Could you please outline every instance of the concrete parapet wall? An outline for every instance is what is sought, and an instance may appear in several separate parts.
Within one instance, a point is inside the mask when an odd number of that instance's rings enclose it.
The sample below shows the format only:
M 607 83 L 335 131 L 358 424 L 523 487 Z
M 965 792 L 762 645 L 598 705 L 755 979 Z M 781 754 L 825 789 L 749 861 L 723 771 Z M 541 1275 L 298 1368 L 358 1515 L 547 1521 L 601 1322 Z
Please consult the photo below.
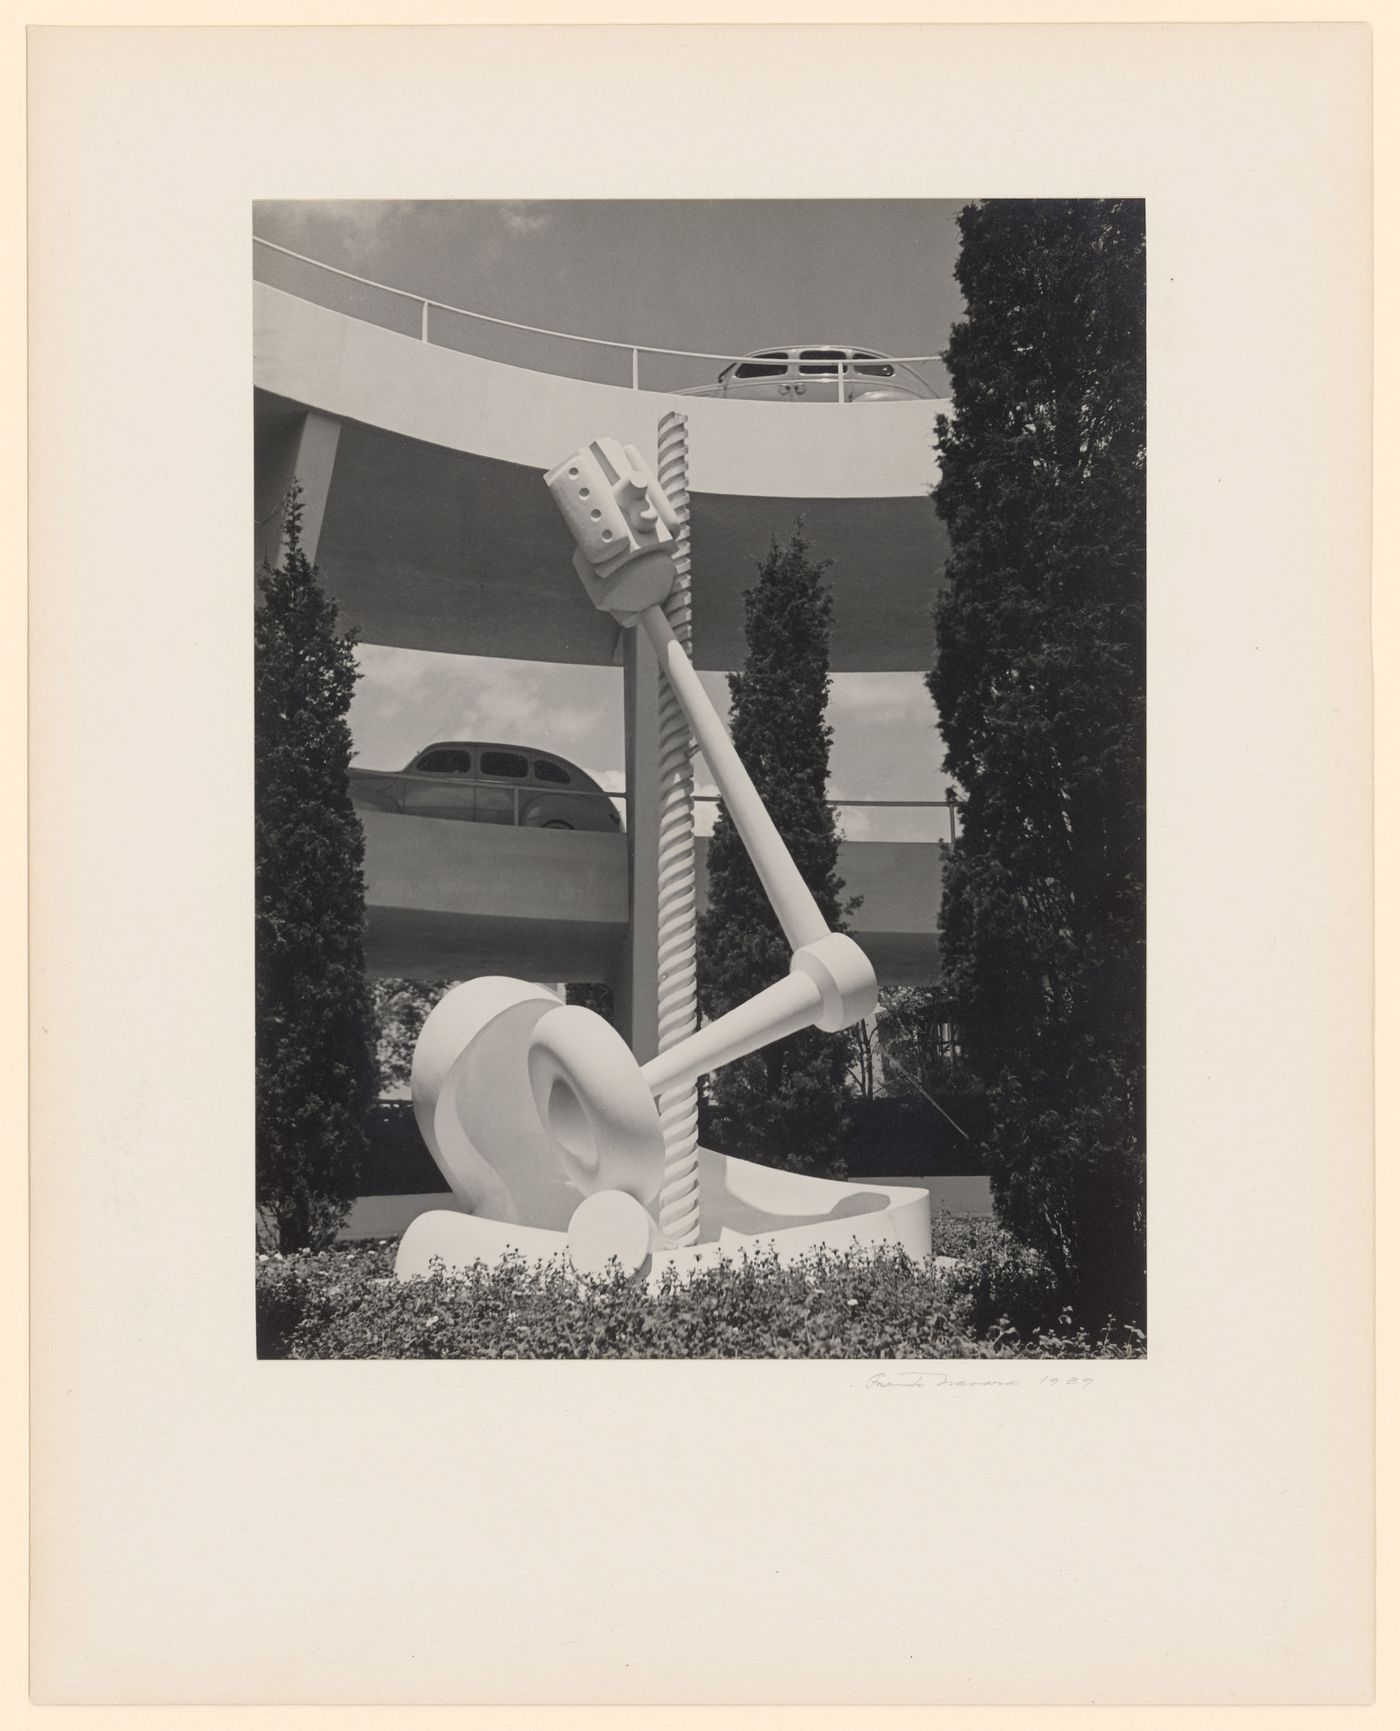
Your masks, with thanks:
M 372 972 L 423 978 L 462 978 L 501 971 L 529 979 L 611 979 L 620 965 L 628 921 L 626 841 L 623 835 L 552 831 L 367 812 L 360 813 L 366 839 L 367 953 Z M 936 922 L 941 888 L 941 854 L 936 844 L 857 842 L 842 844 L 839 867 L 849 894 L 863 897 L 852 926 L 885 984 L 920 983 L 937 978 Z M 697 896 L 702 911 L 707 902 L 706 840 L 697 838 Z

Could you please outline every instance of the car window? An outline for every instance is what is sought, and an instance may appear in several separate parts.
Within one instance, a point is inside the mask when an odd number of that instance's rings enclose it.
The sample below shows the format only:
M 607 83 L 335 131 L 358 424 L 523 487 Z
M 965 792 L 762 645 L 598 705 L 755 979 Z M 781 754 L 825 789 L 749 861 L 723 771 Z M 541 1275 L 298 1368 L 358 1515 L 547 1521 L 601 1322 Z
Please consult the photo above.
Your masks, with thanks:
M 465 750 L 444 748 L 428 751 L 417 761 L 416 768 L 420 771 L 430 773 L 471 773 L 471 754 Z
M 873 377 L 890 378 L 894 376 L 894 366 L 890 363 L 885 362 L 875 365 L 858 365 L 854 368 L 855 372 L 864 376 Z M 866 351 L 854 351 L 858 361 L 875 361 L 879 358 Z
M 847 358 L 847 351 L 840 349 L 827 348 L 801 350 L 801 361 L 806 362 L 820 362 L 824 364 L 811 365 L 805 364 L 799 367 L 799 372 L 804 375 L 836 376 L 838 370 L 837 361 Z
M 529 763 L 525 756 L 517 753 L 496 750 L 482 752 L 480 761 L 481 773 L 485 775 L 520 780 L 526 779 L 529 774 Z
M 770 351 L 761 353 L 759 360 L 748 360 L 741 363 L 734 370 L 734 377 L 740 379 L 750 379 L 782 376 L 787 372 L 786 355 L 783 351 Z M 764 361 L 780 363 L 771 365 L 760 364 Z
M 547 759 L 535 759 L 534 764 L 534 776 L 537 781 L 569 786 L 571 780 L 570 774 L 559 765 Z

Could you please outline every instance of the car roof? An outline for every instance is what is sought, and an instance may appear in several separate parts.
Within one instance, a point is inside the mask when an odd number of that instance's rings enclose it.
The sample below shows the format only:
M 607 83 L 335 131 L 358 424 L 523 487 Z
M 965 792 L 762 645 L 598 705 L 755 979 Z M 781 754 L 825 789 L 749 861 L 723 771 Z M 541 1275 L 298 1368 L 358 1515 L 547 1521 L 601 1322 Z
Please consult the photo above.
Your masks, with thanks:
M 444 739 L 431 742 L 414 753 L 411 761 L 415 761 L 429 751 L 440 749 L 460 749 L 480 752 L 494 750 L 516 753 L 523 756 L 549 759 L 559 764 L 591 786 L 597 786 L 592 777 L 572 761 L 549 749 L 509 742 L 469 739 Z
M 808 341 L 804 342 L 775 342 L 747 352 L 741 359 L 766 358 L 781 351 L 796 351 L 806 349 L 836 349 L 857 350 L 862 354 L 881 359 L 890 359 L 888 355 L 868 344 L 839 341 Z

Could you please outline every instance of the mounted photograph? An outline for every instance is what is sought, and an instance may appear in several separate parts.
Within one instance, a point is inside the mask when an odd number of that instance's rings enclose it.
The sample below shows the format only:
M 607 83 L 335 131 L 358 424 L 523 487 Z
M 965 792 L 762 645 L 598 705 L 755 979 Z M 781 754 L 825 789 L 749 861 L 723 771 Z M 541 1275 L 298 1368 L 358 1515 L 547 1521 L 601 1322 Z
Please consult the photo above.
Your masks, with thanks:
M 265 1359 L 570 1358 L 1119 1359 L 1146 1355 L 1146 204 L 1140 199 L 265 201 L 252 207 L 257 1355 Z

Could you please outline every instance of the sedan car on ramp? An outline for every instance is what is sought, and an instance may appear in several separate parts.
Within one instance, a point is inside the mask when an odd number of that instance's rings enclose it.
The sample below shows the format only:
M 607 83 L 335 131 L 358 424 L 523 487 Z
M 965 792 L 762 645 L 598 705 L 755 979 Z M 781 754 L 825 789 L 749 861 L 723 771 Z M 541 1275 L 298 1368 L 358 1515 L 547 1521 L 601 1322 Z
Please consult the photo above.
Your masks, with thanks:
M 933 398 L 935 394 L 920 375 L 907 365 L 872 349 L 832 344 L 787 344 L 755 352 L 723 369 L 714 385 L 692 387 L 675 394 L 741 400 L 806 402 L 810 403 L 900 401 Z
M 362 809 L 457 820 L 564 830 L 615 832 L 622 826 L 614 801 L 587 773 L 557 755 L 522 746 L 489 742 L 449 741 L 434 743 L 418 753 L 402 771 L 350 770 L 351 800 Z

